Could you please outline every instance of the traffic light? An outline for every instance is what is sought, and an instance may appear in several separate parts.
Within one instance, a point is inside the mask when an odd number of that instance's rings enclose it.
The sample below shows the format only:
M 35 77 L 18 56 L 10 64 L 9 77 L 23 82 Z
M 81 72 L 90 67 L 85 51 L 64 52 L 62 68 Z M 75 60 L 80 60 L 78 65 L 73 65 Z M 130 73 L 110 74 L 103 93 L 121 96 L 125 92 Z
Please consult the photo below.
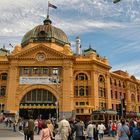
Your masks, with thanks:
M 122 101 L 123 113 L 124 118 L 126 114 L 126 109 L 125 100 L 123 97 Z
M 122 0 L 113 0 L 113 2 L 114 4 L 120 2 Z
M 122 116 L 122 105 L 120 104 L 118 104 L 117 109 L 117 114 L 120 116 Z

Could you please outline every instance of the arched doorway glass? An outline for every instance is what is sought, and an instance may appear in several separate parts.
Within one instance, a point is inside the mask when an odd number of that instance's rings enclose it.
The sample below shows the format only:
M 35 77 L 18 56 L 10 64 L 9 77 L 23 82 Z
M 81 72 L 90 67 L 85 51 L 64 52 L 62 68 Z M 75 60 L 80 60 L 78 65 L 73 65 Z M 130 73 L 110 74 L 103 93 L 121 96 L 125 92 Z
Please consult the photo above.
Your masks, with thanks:
M 51 117 L 56 117 L 56 104 L 57 100 L 55 96 L 49 91 L 44 89 L 36 89 L 29 91 L 22 99 L 20 103 L 20 107 L 19 112 L 20 117 L 28 118 L 29 115 L 32 115 L 36 120 L 39 116 L 40 117 L 43 119 L 47 119 Z

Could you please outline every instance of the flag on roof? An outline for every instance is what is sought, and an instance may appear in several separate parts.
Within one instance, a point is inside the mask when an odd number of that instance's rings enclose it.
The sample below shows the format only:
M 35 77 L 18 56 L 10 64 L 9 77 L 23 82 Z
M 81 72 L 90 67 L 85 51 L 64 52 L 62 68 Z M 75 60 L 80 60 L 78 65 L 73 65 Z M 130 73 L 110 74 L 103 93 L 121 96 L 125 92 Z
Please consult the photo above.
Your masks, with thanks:
M 51 8 L 57 9 L 57 6 L 54 5 L 50 3 L 48 3 L 48 7 L 53 7 Z
M 113 3 L 117 3 L 121 1 L 122 0 L 114 0 Z

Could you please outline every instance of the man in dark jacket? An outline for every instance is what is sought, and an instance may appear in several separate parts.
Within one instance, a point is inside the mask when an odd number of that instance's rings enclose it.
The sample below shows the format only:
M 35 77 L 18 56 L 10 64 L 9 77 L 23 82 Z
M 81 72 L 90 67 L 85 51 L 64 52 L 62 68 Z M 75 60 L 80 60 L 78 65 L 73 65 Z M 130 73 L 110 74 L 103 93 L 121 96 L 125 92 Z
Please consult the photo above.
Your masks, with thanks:
M 77 119 L 77 123 L 75 125 L 74 130 L 76 133 L 76 140 L 81 140 L 85 139 L 84 132 L 83 134 L 84 130 L 84 123 L 82 121 L 78 120 Z
M 27 140 L 28 140 L 31 139 L 29 140 L 34 140 L 34 125 L 35 127 L 34 120 L 33 121 L 32 116 L 30 116 L 30 119 L 28 121 L 28 127 Z
M 137 122 L 137 128 L 136 126 L 133 130 L 132 136 L 133 140 L 140 140 L 140 122 Z

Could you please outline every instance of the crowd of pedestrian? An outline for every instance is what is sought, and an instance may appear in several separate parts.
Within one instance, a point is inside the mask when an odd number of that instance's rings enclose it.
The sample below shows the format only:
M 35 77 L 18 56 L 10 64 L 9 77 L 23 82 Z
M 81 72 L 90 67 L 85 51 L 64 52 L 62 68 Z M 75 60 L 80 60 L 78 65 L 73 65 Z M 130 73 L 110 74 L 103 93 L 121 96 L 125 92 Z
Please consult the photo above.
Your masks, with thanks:
M 105 132 L 107 134 L 114 139 L 119 140 L 140 140 L 140 121 L 135 119 L 132 119 L 128 121 L 123 118 L 122 117 L 119 121 L 111 120 L 107 123 L 109 124 L 104 124 L 101 122 L 95 123 L 94 120 L 88 122 L 83 122 L 82 120 L 78 119 L 66 119 L 63 115 L 63 118 L 57 123 L 55 119 L 51 118 L 46 120 L 42 120 L 42 118 L 39 118 L 35 120 L 32 117 L 34 116 L 30 116 L 29 119 L 21 119 L 21 117 L 18 121 L 14 120 L 13 121 L 11 117 L 5 117 L 4 119 L 5 127 L 9 127 L 13 128 L 13 131 L 16 132 L 17 130 L 25 132 L 24 133 L 24 140 L 34 140 L 34 136 L 35 132 L 39 136 L 39 140 L 103 140 Z
M 117 139 L 120 140 L 140 140 L 140 121 L 137 119 L 133 119 L 135 118 L 128 120 L 127 120 L 123 118 L 122 118 L 118 121 L 109 121 L 108 126 L 108 136 L 116 137 L 117 135 Z

